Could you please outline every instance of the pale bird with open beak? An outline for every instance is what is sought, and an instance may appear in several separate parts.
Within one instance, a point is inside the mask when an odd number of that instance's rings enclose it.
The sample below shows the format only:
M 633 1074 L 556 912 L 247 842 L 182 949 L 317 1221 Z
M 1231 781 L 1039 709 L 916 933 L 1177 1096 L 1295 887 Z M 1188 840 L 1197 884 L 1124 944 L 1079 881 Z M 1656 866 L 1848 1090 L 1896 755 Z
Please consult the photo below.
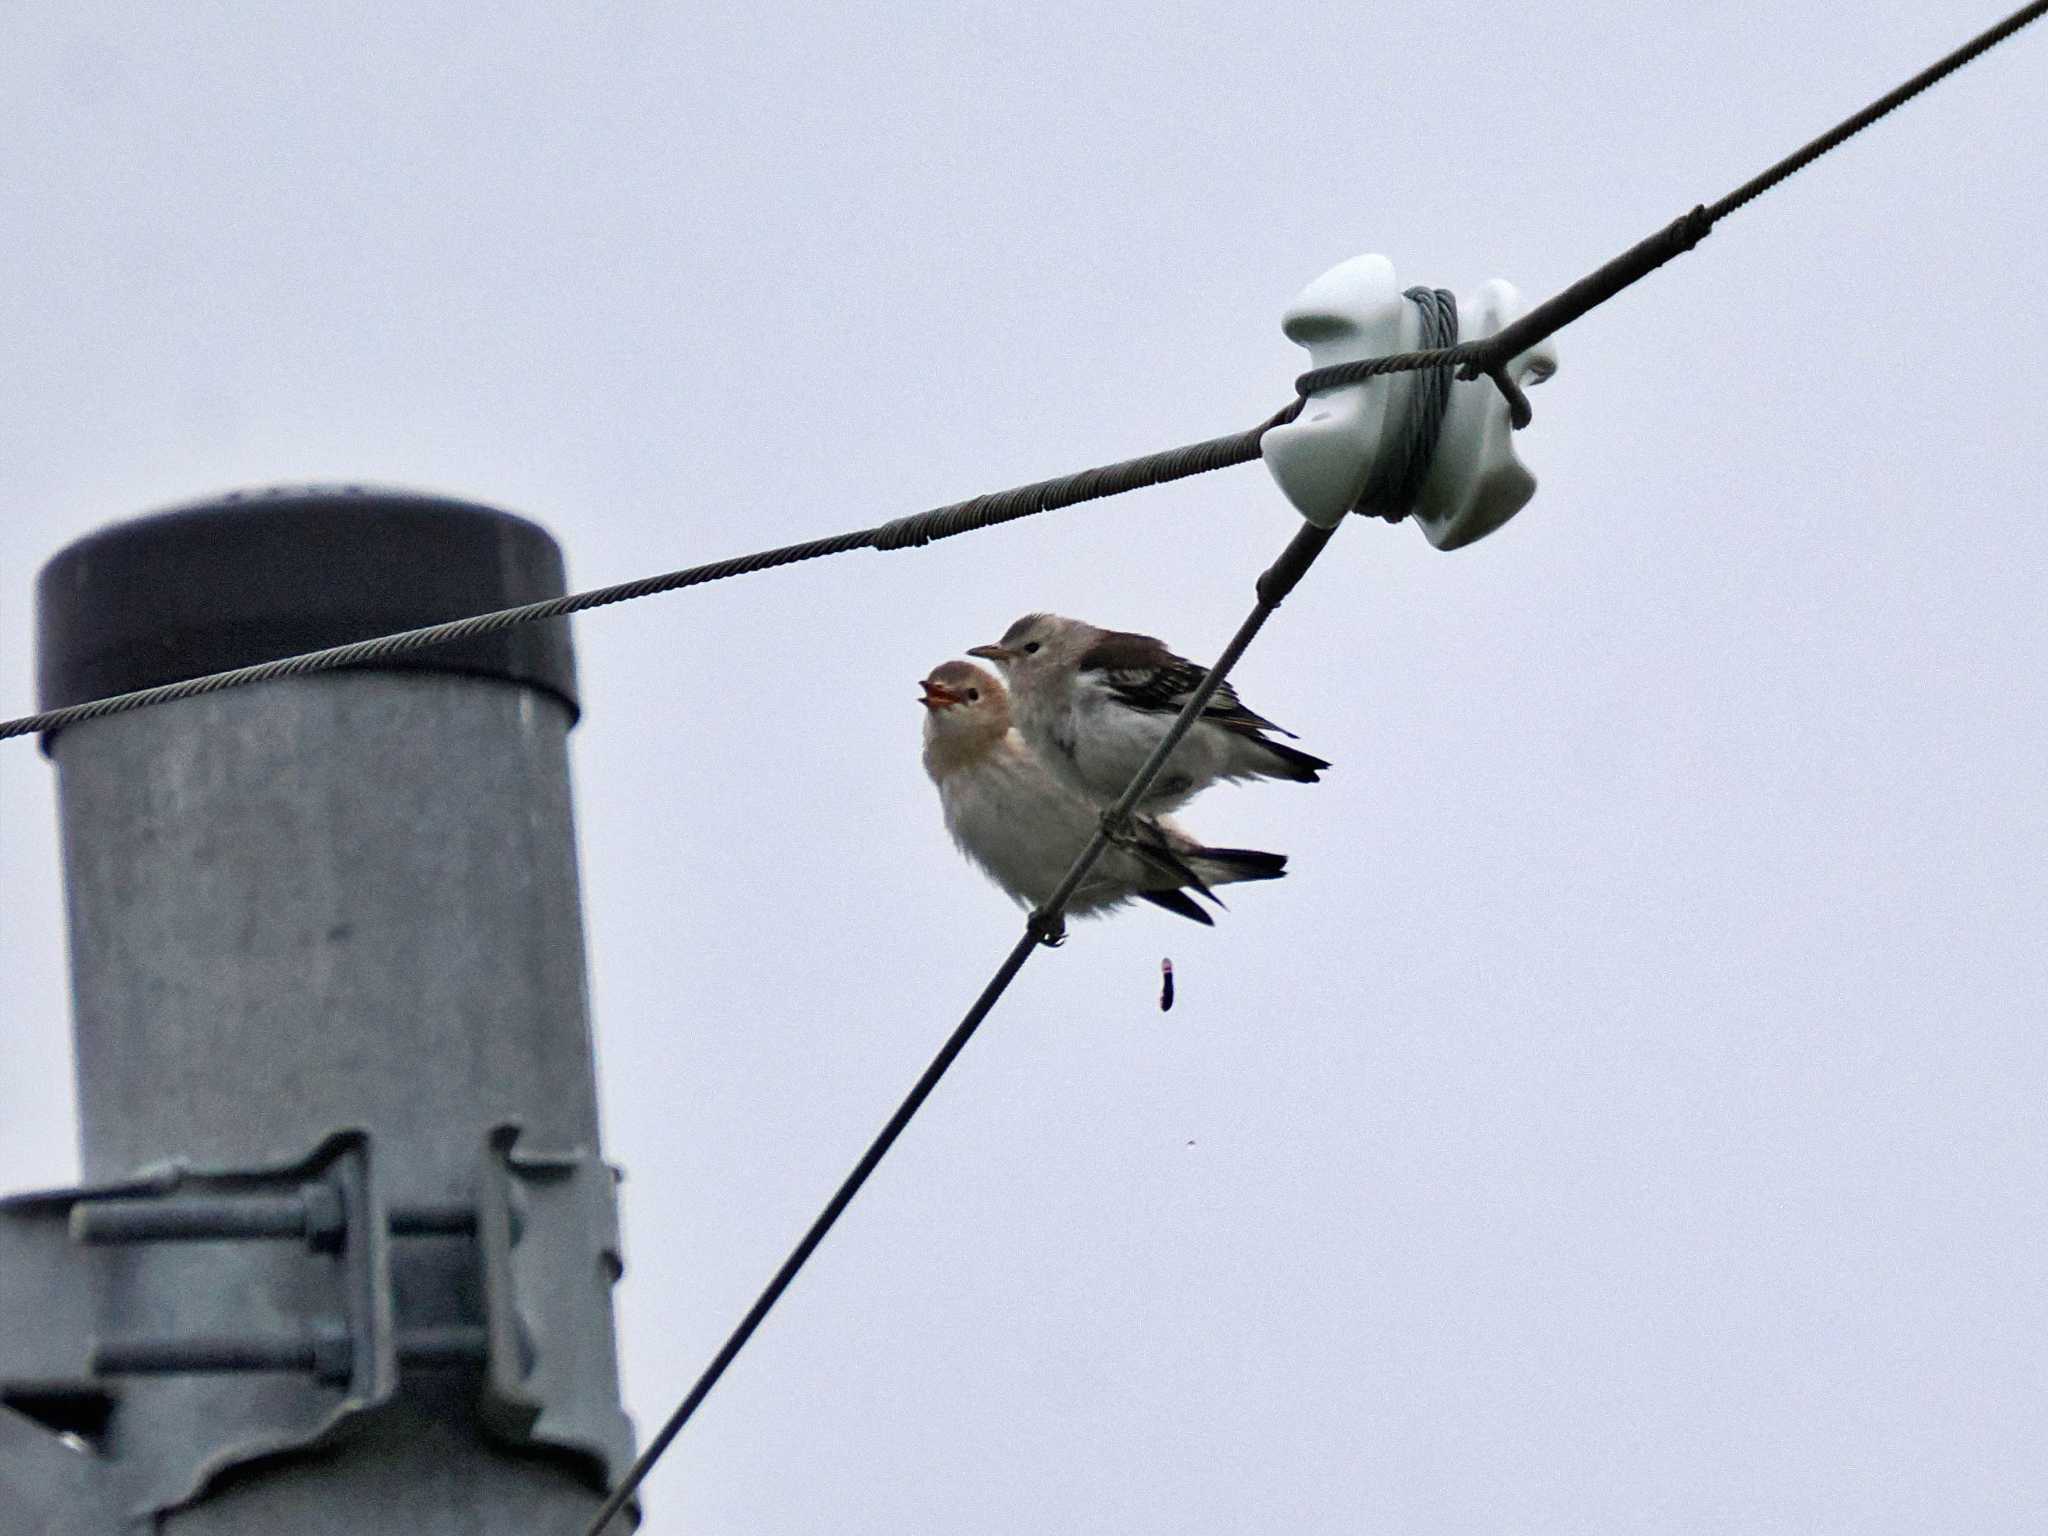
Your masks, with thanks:
M 1012 724 L 1009 694 L 994 673 L 966 661 L 952 661 L 935 668 L 922 682 L 925 711 L 923 762 L 938 789 L 947 829 L 962 852 L 1026 910 L 1039 911 L 1097 830 L 1101 814 L 1090 801 L 1052 776 Z M 1167 820 L 1139 815 L 1124 836 L 1110 843 L 1066 908 L 1074 916 L 1107 912 L 1138 898 L 1206 925 L 1213 921 L 1189 892 L 1211 897 L 1209 886 L 1282 877 L 1286 856 L 1256 850 L 1207 848 Z
M 967 654 L 995 661 L 1010 688 L 1017 729 L 1055 775 L 1100 806 L 1110 805 L 1122 794 L 1209 670 L 1175 654 L 1152 636 L 1106 630 L 1058 615 L 1035 613 L 1016 620 L 998 644 L 974 647 Z M 1264 778 L 1314 783 L 1329 763 L 1267 734 L 1292 735 L 1244 705 L 1227 681 L 1218 688 L 1137 807 L 1151 813 L 1173 810 L 1213 782 Z

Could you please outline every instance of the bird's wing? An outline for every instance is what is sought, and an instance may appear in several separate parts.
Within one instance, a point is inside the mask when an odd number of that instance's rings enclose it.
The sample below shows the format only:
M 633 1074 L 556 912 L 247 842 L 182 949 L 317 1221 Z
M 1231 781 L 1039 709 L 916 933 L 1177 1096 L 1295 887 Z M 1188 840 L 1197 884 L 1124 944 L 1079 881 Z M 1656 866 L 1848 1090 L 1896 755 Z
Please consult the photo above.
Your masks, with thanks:
M 1177 714 L 1209 670 L 1172 652 L 1157 638 L 1133 633 L 1113 632 L 1104 634 L 1078 660 L 1077 666 L 1083 678 L 1093 678 L 1123 706 L 1152 713 Z M 1216 689 L 1204 708 L 1203 719 L 1241 731 L 1273 730 L 1284 736 L 1293 735 L 1243 705 L 1227 680 Z

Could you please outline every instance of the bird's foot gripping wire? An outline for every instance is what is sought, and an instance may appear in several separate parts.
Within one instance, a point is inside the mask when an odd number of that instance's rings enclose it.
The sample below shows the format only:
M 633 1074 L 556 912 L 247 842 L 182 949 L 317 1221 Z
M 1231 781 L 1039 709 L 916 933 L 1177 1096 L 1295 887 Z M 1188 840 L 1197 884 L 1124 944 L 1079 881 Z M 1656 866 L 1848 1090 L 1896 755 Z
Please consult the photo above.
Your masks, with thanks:
M 1050 948 L 1060 947 L 1066 940 L 1066 927 L 1063 915 L 1034 909 L 1027 918 L 1027 931 L 1043 945 Z

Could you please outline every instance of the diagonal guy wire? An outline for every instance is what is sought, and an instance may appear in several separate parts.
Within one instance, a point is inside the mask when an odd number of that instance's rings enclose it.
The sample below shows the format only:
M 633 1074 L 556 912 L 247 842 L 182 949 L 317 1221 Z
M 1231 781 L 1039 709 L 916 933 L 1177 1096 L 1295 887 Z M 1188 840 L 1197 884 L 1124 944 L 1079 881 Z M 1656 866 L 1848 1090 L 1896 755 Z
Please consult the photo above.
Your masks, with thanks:
M 679 1404 L 631 1465 L 586 1528 L 586 1536 L 603 1533 L 745 1345 L 944 1075 L 1039 944 L 1057 942 L 1065 907 L 1111 840 L 1113 828 L 1120 826 L 1159 774 L 1166 761 L 1266 621 L 1336 532 L 1304 522 L 1278 561 L 1258 581 L 1258 601 L 1222 655 L 1193 692 L 1172 725 L 1102 821 L 1092 839 L 1040 910 L 1032 914 L 1024 933 L 918 1080 Z
M 1335 533 L 1305 522 L 1276 562 L 1258 579 L 1256 605 L 1101 824 L 1042 909 L 1030 915 L 1025 930 L 930 1064 L 693 1386 L 620 1480 L 586 1528 L 584 1536 L 602 1536 L 744 1346 L 936 1086 L 1038 945 L 1058 941 L 1064 908 L 1228 673 Z M 1821 156 L 1867 125 L 2048 11 L 2048 0 L 2036 0 L 1713 205 L 1696 209 L 1483 342 L 1342 366 L 1367 370 L 1356 377 L 1420 368 L 1456 366 L 1494 378 L 1514 409 L 1519 391 L 1505 373 L 1510 359 L 1693 245 L 1721 218 Z M 1311 393 L 1310 380 L 1339 370 L 1320 370 L 1297 381 L 1298 397 Z M 1298 401 L 1270 423 L 1291 418 Z

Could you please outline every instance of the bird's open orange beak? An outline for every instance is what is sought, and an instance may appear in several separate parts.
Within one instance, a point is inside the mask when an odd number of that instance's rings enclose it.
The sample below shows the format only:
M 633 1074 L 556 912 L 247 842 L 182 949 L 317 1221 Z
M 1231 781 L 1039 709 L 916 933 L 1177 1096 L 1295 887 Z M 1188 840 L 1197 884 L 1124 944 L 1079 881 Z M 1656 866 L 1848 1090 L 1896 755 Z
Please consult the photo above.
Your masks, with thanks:
M 1002 662 L 1014 660 L 1018 653 L 999 644 L 990 644 L 970 648 L 965 654 L 976 657 Z
M 927 709 L 934 711 L 964 702 L 960 695 L 942 685 L 927 679 L 919 683 L 925 694 L 920 701 Z

